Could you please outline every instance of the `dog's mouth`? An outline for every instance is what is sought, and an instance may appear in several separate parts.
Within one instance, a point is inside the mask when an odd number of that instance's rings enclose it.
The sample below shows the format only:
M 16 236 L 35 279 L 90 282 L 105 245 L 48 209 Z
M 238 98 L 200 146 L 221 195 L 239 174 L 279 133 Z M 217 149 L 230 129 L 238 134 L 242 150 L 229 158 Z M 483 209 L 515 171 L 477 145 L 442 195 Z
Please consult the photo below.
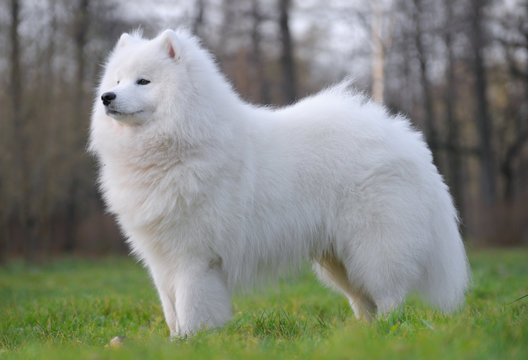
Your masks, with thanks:
M 145 111 L 141 110 L 140 110 L 132 112 L 121 112 L 116 110 L 110 109 L 107 106 L 105 109 L 106 114 L 113 117 L 131 117 L 141 113 Z

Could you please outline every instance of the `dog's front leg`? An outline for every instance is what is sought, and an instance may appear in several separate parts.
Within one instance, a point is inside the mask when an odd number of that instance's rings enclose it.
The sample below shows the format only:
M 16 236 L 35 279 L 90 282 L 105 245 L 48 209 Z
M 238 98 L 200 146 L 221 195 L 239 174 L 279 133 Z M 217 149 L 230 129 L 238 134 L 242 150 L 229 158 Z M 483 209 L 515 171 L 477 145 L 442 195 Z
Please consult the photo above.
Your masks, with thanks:
M 162 268 L 150 266 L 150 270 L 153 280 L 158 292 L 159 298 L 160 298 L 166 322 L 169 328 L 171 337 L 177 337 L 180 333 L 179 322 L 176 313 L 175 306 L 174 276 L 172 272 Z
M 225 277 L 218 262 L 216 261 L 198 261 L 194 262 L 189 262 L 185 264 L 180 264 L 174 280 L 175 290 L 175 308 L 179 324 L 179 336 L 190 335 L 203 328 L 212 328 L 224 325 L 230 318 L 232 313 L 230 296 L 226 284 Z

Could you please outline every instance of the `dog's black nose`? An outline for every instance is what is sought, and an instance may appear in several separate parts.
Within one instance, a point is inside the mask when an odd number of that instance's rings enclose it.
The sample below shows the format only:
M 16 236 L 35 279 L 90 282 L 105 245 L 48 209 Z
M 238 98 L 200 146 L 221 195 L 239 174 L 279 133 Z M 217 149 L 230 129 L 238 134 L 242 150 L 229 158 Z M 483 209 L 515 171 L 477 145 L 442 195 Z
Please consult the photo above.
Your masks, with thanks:
M 116 94 L 113 92 L 107 92 L 102 94 L 101 98 L 104 105 L 107 106 L 116 98 Z

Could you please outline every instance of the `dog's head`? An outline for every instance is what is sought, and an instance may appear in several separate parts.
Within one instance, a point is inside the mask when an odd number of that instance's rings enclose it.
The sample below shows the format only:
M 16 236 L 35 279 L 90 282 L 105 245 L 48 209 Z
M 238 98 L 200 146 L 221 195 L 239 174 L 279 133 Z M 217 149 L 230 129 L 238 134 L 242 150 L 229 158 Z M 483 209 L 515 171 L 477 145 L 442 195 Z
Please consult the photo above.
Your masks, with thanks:
M 117 153 L 128 153 L 134 148 L 140 153 L 147 147 L 154 148 L 154 143 L 171 144 L 180 149 L 192 147 L 218 137 L 231 130 L 225 130 L 235 118 L 224 114 L 230 109 L 239 104 L 239 99 L 218 69 L 212 55 L 200 45 L 200 40 L 184 29 L 166 30 L 153 39 L 145 39 L 139 33 L 125 34 L 121 36 L 109 57 L 97 91 L 92 115 L 89 150 L 96 153 L 108 148 Z
M 183 52 L 183 46 L 178 34 L 171 30 L 167 30 L 152 40 L 143 39 L 139 33 L 122 35 L 109 58 L 99 89 L 96 106 L 102 107 L 107 116 L 111 117 L 126 125 L 140 125 L 153 120 L 159 115 L 164 116 L 168 115 L 158 113 L 170 111 L 170 105 L 177 101 L 179 89 L 185 88 L 187 77 L 182 60 Z

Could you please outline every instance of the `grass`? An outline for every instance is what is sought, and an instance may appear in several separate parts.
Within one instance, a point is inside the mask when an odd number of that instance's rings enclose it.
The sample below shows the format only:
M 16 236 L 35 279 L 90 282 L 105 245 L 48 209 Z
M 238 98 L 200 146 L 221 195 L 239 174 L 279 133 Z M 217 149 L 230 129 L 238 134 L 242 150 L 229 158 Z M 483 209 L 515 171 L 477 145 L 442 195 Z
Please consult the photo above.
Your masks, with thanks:
M 344 298 L 320 285 L 307 268 L 299 276 L 282 280 L 275 286 L 234 297 L 234 319 L 222 329 L 202 331 L 192 338 L 170 341 L 157 296 L 146 271 L 129 258 L 109 258 L 97 260 L 61 259 L 45 265 L 31 266 L 16 262 L 0 269 L 0 359 L 225 359 L 246 358 L 267 359 L 444 359 L 528 359 L 528 297 L 520 298 L 528 293 L 528 249 L 475 251 L 470 257 L 474 281 L 464 309 L 451 316 L 443 316 L 413 297 L 405 306 L 388 316 L 369 325 L 356 321 Z M 109 340 L 118 335 L 124 337 L 123 346 L 109 347 Z

